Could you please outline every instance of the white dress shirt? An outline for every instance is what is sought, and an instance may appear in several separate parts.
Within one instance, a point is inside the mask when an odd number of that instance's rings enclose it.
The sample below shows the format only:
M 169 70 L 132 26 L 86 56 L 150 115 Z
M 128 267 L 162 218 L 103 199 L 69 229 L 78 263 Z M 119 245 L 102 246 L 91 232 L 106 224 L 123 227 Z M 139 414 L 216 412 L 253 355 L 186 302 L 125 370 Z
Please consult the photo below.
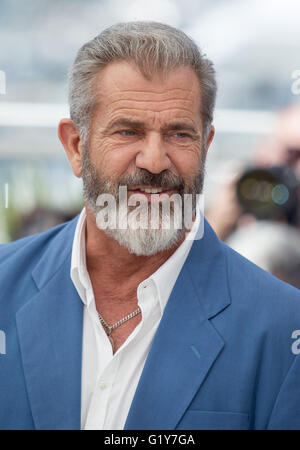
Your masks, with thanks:
M 86 221 L 86 213 L 84 208 L 81 213 L 76 227 L 73 244 L 71 267 L 71 278 L 78 293 L 84 305 L 83 320 L 81 407 L 81 429 L 114 430 L 123 429 L 140 377 L 154 337 L 165 307 L 175 283 L 192 245 L 193 240 L 186 239 L 163 265 L 149 277 L 140 283 L 137 289 L 137 297 L 142 317 L 141 321 L 114 355 L 110 342 L 98 318 L 92 285 L 86 266 L 85 231 Z

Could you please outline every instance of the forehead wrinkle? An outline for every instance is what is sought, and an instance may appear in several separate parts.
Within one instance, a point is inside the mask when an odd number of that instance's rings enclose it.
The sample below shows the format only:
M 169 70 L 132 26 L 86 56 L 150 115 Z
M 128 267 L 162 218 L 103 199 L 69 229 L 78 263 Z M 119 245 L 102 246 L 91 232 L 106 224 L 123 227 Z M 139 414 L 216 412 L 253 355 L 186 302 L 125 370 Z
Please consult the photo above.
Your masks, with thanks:
M 179 113 L 179 115 L 177 116 L 172 117 L 173 121 L 178 120 L 183 113 L 187 113 L 189 114 L 185 116 L 190 120 L 192 120 L 194 124 L 195 123 L 194 119 L 194 115 L 192 111 L 186 108 L 180 108 L 176 107 L 178 108 L 166 108 L 161 111 L 158 111 L 147 108 L 146 113 L 150 113 L 155 115 L 169 113 L 170 111 Z M 135 107 L 135 108 L 126 107 L 126 108 L 119 109 L 121 108 L 116 108 L 112 113 L 114 117 L 118 117 L 119 113 L 121 117 L 121 113 L 122 114 L 126 115 L 126 118 L 129 119 L 128 114 L 132 114 L 132 112 L 136 112 L 137 113 L 141 112 L 145 112 L 144 108 L 139 109 Z M 149 116 L 146 117 L 148 118 L 141 120 L 144 121 L 148 121 L 149 120 Z M 136 120 L 141 121 L 140 117 Z M 112 118 L 110 122 L 115 119 Z M 195 120 L 197 120 L 196 116 Z
M 131 95 L 135 94 L 136 97 L 144 96 L 144 98 L 163 98 L 174 95 L 178 98 L 182 96 L 184 100 L 197 98 L 201 101 L 201 87 L 197 75 L 193 69 L 185 65 L 175 67 L 162 77 L 155 74 L 150 79 L 146 79 L 134 62 L 124 61 L 116 61 L 107 65 L 103 70 L 98 73 L 94 79 L 94 89 L 96 92 L 98 102 L 103 103 L 122 97 L 125 95 Z
M 125 93 L 130 93 L 134 92 L 139 93 L 147 93 L 159 95 L 165 95 L 172 91 L 189 92 L 192 90 L 190 89 L 181 88 L 177 87 L 179 88 L 164 88 L 160 91 L 153 90 L 153 91 L 149 89 L 140 90 L 133 88 L 135 89 L 118 89 L 118 94 L 117 92 L 118 96 L 120 92 L 121 91 Z
M 144 91 L 134 89 L 130 90 L 120 90 L 117 92 L 113 92 L 109 94 L 105 94 L 108 100 L 115 97 L 118 99 L 122 98 L 123 94 L 126 98 L 128 94 L 130 95 L 134 94 L 138 97 L 142 99 L 149 97 L 153 99 L 154 96 L 161 97 L 170 97 L 170 93 L 174 93 L 174 96 L 180 100 L 192 100 L 195 96 L 192 89 L 174 88 L 176 89 L 166 89 L 162 92 L 158 92 L 149 90 L 142 90 Z M 182 92 L 182 96 L 178 95 Z M 163 99 L 157 101 L 165 101 Z M 168 100 L 169 98 L 164 99 Z
M 163 99 L 165 100 L 157 99 L 158 100 L 152 99 L 147 100 L 145 99 L 120 99 L 119 97 L 119 99 L 112 101 L 109 104 L 111 105 L 117 103 L 124 102 L 147 103 L 160 103 L 173 102 L 177 102 L 179 101 L 184 103 L 185 104 L 192 104 L 192 99 L 179 99 L 175 98 L 169 99 Z

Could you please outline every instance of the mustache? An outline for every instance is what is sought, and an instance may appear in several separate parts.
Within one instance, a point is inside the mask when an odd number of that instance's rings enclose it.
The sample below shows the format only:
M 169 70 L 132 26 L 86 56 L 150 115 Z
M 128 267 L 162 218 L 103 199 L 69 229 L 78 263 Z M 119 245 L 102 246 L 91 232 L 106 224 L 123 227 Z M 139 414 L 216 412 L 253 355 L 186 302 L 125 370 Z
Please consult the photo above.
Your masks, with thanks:
M 131 175 L 127 175 L 120 178 L 118 183 L 119 187 L 124 185 L 128 186 L 139 185 L 145 185 L 155 187 L 159 187 L 167 189 L 175 189 L 179 191 L 183 191 L 185 186 L 185 182 L 183 178 L 167 170 L 163 171 L 158 174 L 152 173 L 145 169 L 139 169 L 135 174 Z

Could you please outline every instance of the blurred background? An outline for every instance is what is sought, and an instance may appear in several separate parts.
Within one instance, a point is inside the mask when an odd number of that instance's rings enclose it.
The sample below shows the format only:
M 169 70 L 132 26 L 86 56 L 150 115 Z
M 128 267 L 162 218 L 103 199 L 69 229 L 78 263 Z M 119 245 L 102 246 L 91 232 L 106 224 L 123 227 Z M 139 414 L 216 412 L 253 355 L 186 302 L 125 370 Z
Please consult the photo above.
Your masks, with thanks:
M 118 21 L 139 20 L 157 20 L 180 28 L 191 36 L 215 64 L 219 86 L 215 118 L 216 136 L 208 155 L 205 191 L 205 206 L 208 219 L 221 239 L 270 272 L 300 288 L 299 190 L 300 164 L 300 0 L 169 0 L 25 0 L 0 0 L 0 242 L 5 242 L 46 229 L 77 214 L 82 206 L 81 181 L 74 177 L 57 136 L 57 125 L 60 118 L 68 116 L 67 97 L 67 73 L 79 47 L 106 27 Z

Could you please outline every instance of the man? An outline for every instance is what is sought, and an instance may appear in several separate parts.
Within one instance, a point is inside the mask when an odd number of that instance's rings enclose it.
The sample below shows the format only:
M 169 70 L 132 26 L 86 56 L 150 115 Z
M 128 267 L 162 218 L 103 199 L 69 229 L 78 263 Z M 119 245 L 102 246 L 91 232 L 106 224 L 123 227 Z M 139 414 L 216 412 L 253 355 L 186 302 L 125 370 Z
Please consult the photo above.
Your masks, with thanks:
M 137 22 L 117 25 L 106 30 L 80 49 L 72 69 L 70 83 L 70 103 L 71 119 L 63 119 L 59 125 L 59 135 L 75 175 L 83 178 L 85 205 L 80 217 L 43 233 L 1 247 L 1 328 L 6 334 L 6 354 L 1 356 L 1 428 L 50 429 L 258 429 L 300 428 L 299 394 L 300 364 L 296 339 L 300 324 L 300 296 L 298 291 L 267 274 L 220 242 L 206 222 L 202 239 L 189 239 L 201 215 L 196 206 L 196 195 L 202 191 L 205 156 L 214 134 L 212 120 L 216 88 L 213 66 L 183 32 L 162 24 Z M 150 226 L 156 206 L 163 207 L 173 195 L 182 200 L 192 198 L 192 214 L 182 227 L 166 226 L 168 213 L 159 210 L 155 226 Z M 135 197 L 150 209 L 138 210 L 148 226 L 136 227 Z M 186 211 L 184 205 L 174 201 L 168 211 L 172 219 Z M 129 210 L 124 209 L 124 197 Z

